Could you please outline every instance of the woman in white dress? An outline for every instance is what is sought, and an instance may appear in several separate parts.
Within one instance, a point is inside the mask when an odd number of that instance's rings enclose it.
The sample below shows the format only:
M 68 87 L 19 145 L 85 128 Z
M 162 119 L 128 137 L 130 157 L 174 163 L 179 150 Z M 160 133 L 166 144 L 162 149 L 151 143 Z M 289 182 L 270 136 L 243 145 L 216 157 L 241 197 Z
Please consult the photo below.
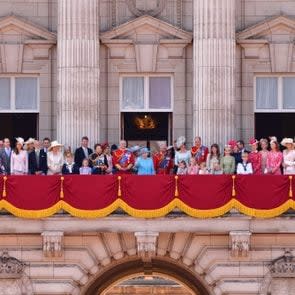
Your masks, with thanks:
M 281 143 L 286 148 L 283 152 L 283 162 L 284 174 L 287 175 L 295 175 L 295 155 L 294 142 L 292 138 L 284 138 Z
M 61 152 L 62 145 L 57 142 L 58 141 L 53 141 L 50 146 L 48 150 L 47 157 L 48 172 L 47 175 L 59 175 L 62 173 L 62 169 L 64 162 L 64 157 L 62 151 Z
M 182 136 L 178 138 L 176 144 L 177 150 L 175 154 L 175 166 L 177 166 L 178 167 L 180 162 L 184 161 L 186 164 L 186 166 L 188 166 L 190 161 L 191 155 L 190 151 L 186 149 L 185 141 L 186 141 L 185 137 Z
M 20 137 L 16 138 L 16 146 L 14 150 L 11 155 L 11 174 L 14 175 L 27 175 L 28 173 L 28 152 L 23 149 L 24 143 L 24 139 Z
M 210 147 L 210 152 L 207 156 L 206 164 L 209 174 L 215 175 L 219 175 L 223 173 L 220 163 L 221 158 L 220 153 L 220 149 L 218 145 L 219 144 L 212 144 L 211 149 Z

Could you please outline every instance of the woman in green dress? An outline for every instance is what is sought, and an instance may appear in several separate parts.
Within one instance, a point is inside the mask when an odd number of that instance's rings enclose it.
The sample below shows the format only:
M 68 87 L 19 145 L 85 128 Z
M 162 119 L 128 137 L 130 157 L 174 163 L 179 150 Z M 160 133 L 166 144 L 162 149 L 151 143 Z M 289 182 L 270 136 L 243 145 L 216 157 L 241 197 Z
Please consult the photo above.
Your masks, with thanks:
M 232 150 L 230 145 L 226 145 L 224 149 L 224 156 L 221 158 L 220 165 L 223 172 L 223 174 L 234 174 L 236 169 L 235 158 L 232 156 L 231 155 Z

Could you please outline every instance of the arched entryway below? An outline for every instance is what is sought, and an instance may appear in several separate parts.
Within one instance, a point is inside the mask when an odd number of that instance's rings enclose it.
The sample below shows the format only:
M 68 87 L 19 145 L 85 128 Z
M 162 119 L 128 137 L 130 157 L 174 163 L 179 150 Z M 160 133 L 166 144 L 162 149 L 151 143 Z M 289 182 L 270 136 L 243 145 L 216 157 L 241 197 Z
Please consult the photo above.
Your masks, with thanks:
M 146 262 L 136 257 L 135 258 L 122 261 L 116 262 L 102 270 L 88 282 L 88 284 L 82 290 L 81 294 L 86 295 L 92 295 L 105 294 L 107 290 L 114 286 L 120 282 L 138 275 L 152 276 L 156 275 L 172 279 L 186 287 L 192 294 L 199 295 L 212 295 L 211 291 L 206 286 L 204 282 L 193 272 L 182 264 L 170 260 L 162 259 L 153 259 L 148 262 Z

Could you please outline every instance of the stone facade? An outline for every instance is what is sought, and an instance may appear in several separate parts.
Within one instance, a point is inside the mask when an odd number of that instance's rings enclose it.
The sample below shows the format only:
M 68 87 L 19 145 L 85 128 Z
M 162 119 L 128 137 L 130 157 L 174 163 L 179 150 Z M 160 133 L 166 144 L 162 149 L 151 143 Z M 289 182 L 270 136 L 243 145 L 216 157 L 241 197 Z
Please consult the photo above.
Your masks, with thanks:
M 177 0 L 149 1 L 140 0 L 132 1 L 122 0 L 76 1 L 68 8 L 68 2 L 49 0 L 35 1 L 4 0 L 0 2 L 1 56 L 1 75 L 39 75 L 40 99 L 38 134 L 40 138 L 47 136 L 61 140 L 67 145 L 76 146 L 81 136 L 87 134 L 94 141 L 117 142 L 122 135 L 120 130 L 122 125 L 120 105 L 120 77 L 124 74 L 170 74 L 173 78 L 172 135 L 169 140 L 184 134 L 191 143 L 195 134 L 201 134 L 206 145 L 216 141 L 222 143 L 233 137 L 248 140 L 255 132 L 254 99 L 254 78 L 257 73 L 269 74 L 274 73 L 286 74 L 294 73 L 295 53 L 293 49 L 295 24 L 294 20 L 295 10 L 294 1 L 282 0 L 270 1 L 256 0 L 216 1 L 207 6 L 207 1 Z M 209 119 L 210 124 L 203 123 Z

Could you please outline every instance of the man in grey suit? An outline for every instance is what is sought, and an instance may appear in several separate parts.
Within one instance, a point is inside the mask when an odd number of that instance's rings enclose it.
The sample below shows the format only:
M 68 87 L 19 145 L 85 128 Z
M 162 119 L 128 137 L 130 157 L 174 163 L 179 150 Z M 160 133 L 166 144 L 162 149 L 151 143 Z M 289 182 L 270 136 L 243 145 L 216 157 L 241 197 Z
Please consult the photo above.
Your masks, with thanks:
M 12 151 L 10 141 L 8 138 L 5 138 L 4 141 L 4 146 L 0 151 L 0 161 L 3 166 L 4 166 L 5 172 L 6 174 L 10 174 L 10 163 L 11 155 Z

